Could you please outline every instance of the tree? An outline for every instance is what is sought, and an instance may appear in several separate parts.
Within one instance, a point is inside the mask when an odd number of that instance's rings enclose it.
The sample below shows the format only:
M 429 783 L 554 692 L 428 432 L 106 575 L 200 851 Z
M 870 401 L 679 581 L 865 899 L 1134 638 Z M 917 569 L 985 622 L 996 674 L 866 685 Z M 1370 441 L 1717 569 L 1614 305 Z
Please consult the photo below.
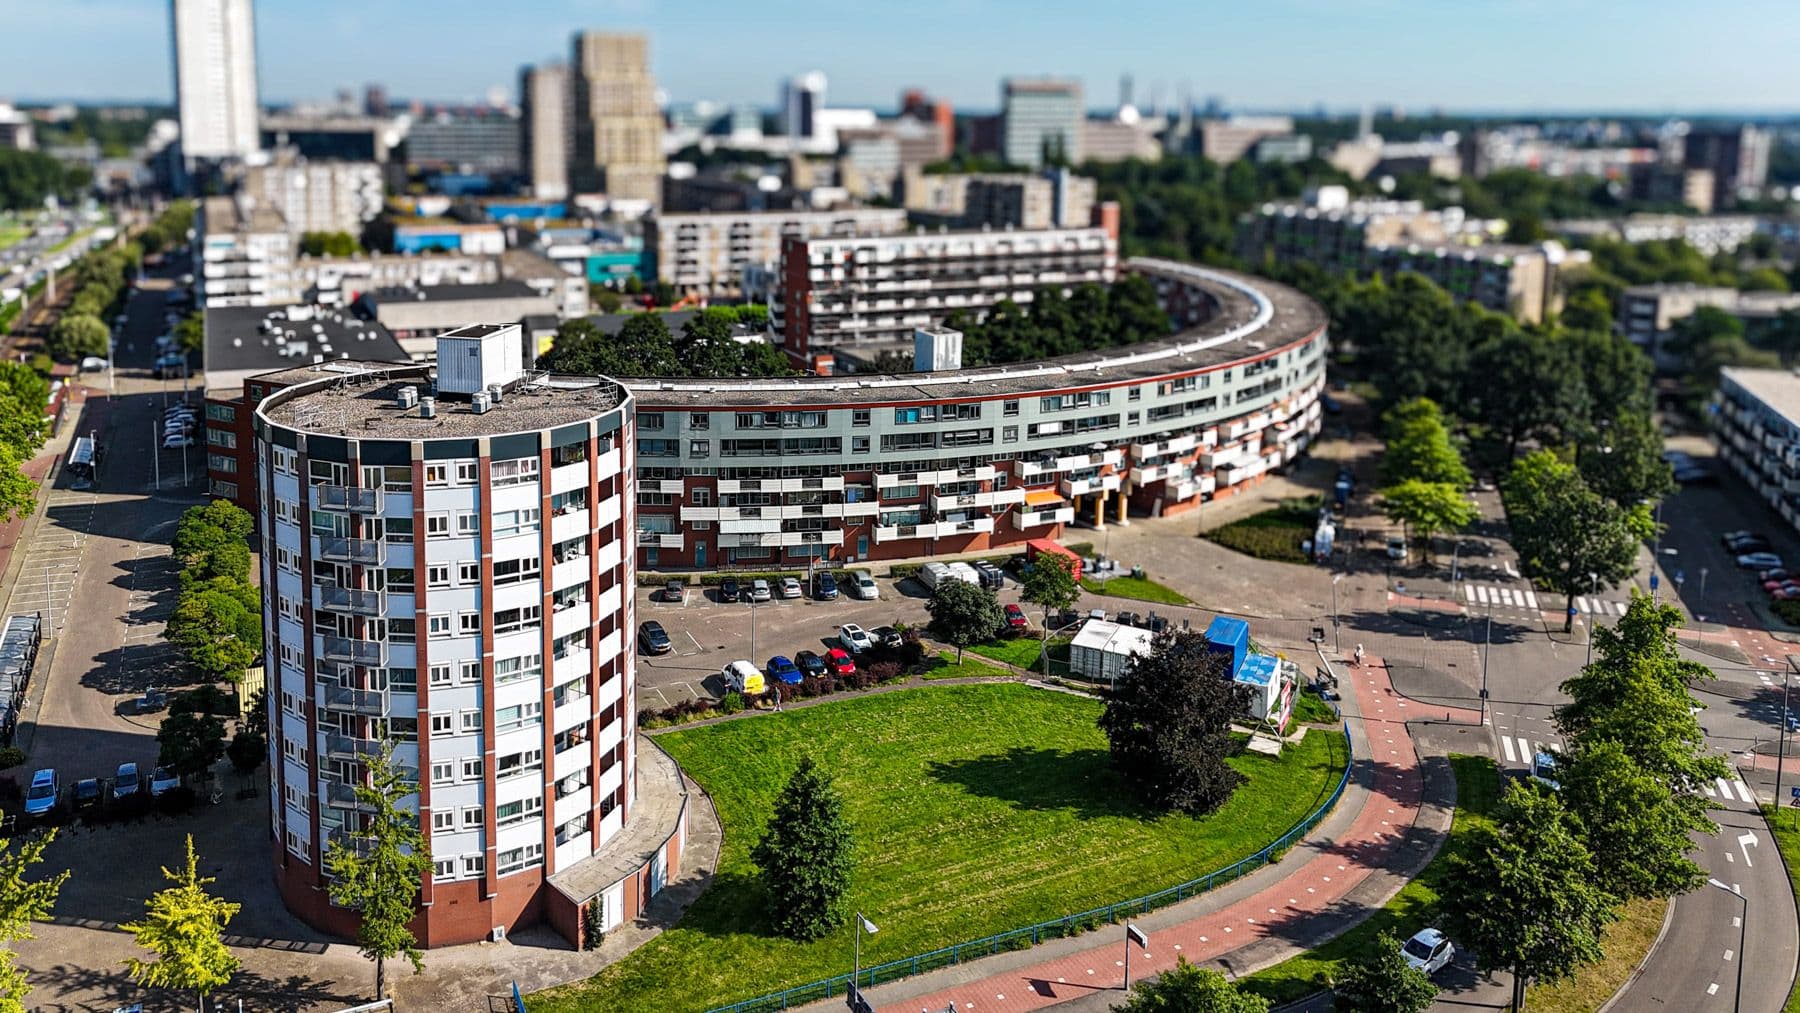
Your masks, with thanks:
M 218 551 L 220 546 L 230 543 L 244 544 L 254 529 L 254 521 L 249 513 L 228 500 L 216 499 L 205 504 L 191 507 L 182 514 L 171 542 L 172 554 L 184 564 L 193 567 L 207 554 Z M 241 577 L 248 579 L 248 570 Z
M 1502 968 L 1513 973 L 1513 1008 L 1522 1009 L 1527 982 L 1559 980 L 1602 957 L 1600 932 L 1614 917 L 1614 898 L 1598 885 L 1594 860 L 1556 795 L 1516 781 L 1505 792 L 1497 825 L 1472 827 L 1465 847 L 1450 855 L 1440 890 L 1440 909 L 1449 935 L 1475 954 L 1478 968 L 1485 974 Z
M 48 379 L 36 369 L 22 362 L 0 362 L 0 443 L 12 447 L 21 458 L 41 447 L 47 432 L 44 411 L 49 391 Z
M 1624 412 L 1617 415 L 1591 440 L 1582 442 L 1576 459 L 1578 468 L 1589 487 L 1621 508 L 1630 508 L 1646 501 L 1656 501 L 1675 488 L 1671 466 L 1663 459 L 1664 445 L 1660 431 L 1647 413 Z M 1653 532 L 1644 532 L 1643 537 L 1649 537 Z
M 1575 749 L 1573 760 L 1559 767 L 1557 776 L 1566 805 L 1580 822 L 1583 837 L 1594 856 L 1598 882 L 1606 891 L 1623 898 L 1672 897 L 1700 886 L 1707 873 L 1688 856 L 1693 847 L 1691 833 L 1717 834 L 1718 826 L 1705 815 L 1707 803 L 1699 793 L 1676 789 L 1639 765 L 1619 741 L 1604 741 Z
M 933 636 L 956 647 L 958 665 L 962 662 L 964 649 L 968 646 L 991 639 L 1005 623 L 1004 613 L 993 591 L 961 580 L 945 579 L 934 589 L 926 607 L 931 618 L 929 628 Z
M 368 781 L 352 786 L 358 805 L 369 811 L 364 826 L 349 839 L 335 837 L 327 845 L 323 863 L 331 879 L 329 893 L 332 903 L 359 912 L 357 940 L 361 954 L 375 962 L 375 996 L 385 998 L 385 961 L 402 955 L 412 964 L 415 974 L 422 970 L 422 953 L 408 925 L 416 917 L 422 881 L 433 872 L 429 843 L 422 830 L 416 807 L 403 808 L 404 800 L 418 793 L 418 785 L 393 763 L 391 743 L 384 743 L 382 750 L 367 760 Z
M 1503 497 L 1523 574 L 1565 595 L 1572 611 L 1575 595 L 1593 593 L 1621 582 L 1635 570 L 1638 538 L 1628 513 L 1589 489 L 1575 468 L 1548 451 L 1536 451 L 1516 463 L 1504 482 Z M 1565 611 L 1565 632 L 1572 630 L 1573 612 Z
M 1203 635 L 1197 631 L 1174 631 L 1158 635 L 1148 656 L 1138 658 L 1105 694 L 1105 708 L 1098 722 L 1109 741 L 1113 766 L 1146 803 L 1157 808 L 1199 815 L 1214 811 L 1227 800 L 1243 778 L 1224 761 L 1232 749 L 1229 724 L 1248 707 L 1248 691 L 1230 677 L 1225 656 L 1210 651 Z
M 24 473 L 22 456 L 10 443 L 0 442 L 0 523 L 28 516 L 35 508 L 38 483 Z
M 590 294 L 592 302 L 602 314 L 613 314 L 618 313 L 623 305 L 623 296 L 617 291 L 611 288 L 600 285 L 592 285 Z
M 197 310 L 190 313 L 177 324 L 172 335 L 176 341 L 176 345 L 184 354 L 202 351 L 204 344 L 204 313 Z
M 216 879 L 199 875 L 191 833 L 186 840 L 186 866 L 180 873 L 163 868 L 164 877 L 175 884 L 153 895 L 146 903 L 146 918 L 120 927 L 133 935 L 137 944 L 156 955 L 152 962 L 134 957 L 125 961 L 132 979 L 142 985 L 195 992 L 204 1011 L 208 994 L 228 982 L 241 964 L 222 941 L 223 930 L 242 906 L 211 896 L 205 888 Z
M 1114 1013 L 1266 1013 L 1271 1008 L 1268 1000 L 1241 990 L 1221 973 L 1192 964 L 1183 956 L 1178 955 L 1176 967 L 1155 976 L 1134 983 L 1128 1000 L 1112 1007 Z
M 1479 516 L 1479 509 L 1471 503 L 1461 488 L 1445 483 L 1409 479 L 1379 492 L 1382 509 L 1389 518 L 1418 533 L 1424 542 L 1427 562 L 1432 558 L 1431 539 L 1437 531 L 1458 530 L 1474 522 Z
M 780 934 L 803 942 L 819 938 L 845 921 L 845 896 L 854 862 L 852 832 L 844 813 L 843 801 L 828 775 L 817 767 L 810 756 L 804 756 L 777 799 L 766 830 L 750 854 L 760 870 L 772 926 Z
M 24 1010 L 23 1000 L 31 990 L 23 971 L 14 964 L 14 942 L 35 938 L 31 928 L 32 923 L 47 918 L 70 874 L 68 870 L 40 878 L 27 878 L 28 873 L 42 863 L 44 851 L 55 841 L 57 830 L 51 829 L 16 841 L 0 838 L 0 1011 Z
M 159 765 L 169 767 L 185 779 L 204 775 L 225 753 L 225 732 L 223 720 L 209 713 L 172 708 L 158 729 Z
M 1439 991 L 1428 975 L 1408 963 L 1402 951 L 1399 939 L 1385 929 L 1377 937 L 1374 946 L 1349 963 L 1340 979 L 1333 986 L 1333 1007 L 1342 1013 L 1422 1013 L 1432 1005 Z
M 255 587 L 230 577 L 216 577 L 185 589 L 167 623 L 164 636 L 181 650 L 191 667 L 208 679 L 237 679 L 261 654 L 263 642 L 259 597 Z
M 1049 672 L 1048 640 L 1051 624 L 1050 617 L 1052 612 L 1060 612 L 1071 607 L 1080 597 L 1080 588 L 1074 576 L 1075 561 L 1055 553 L 1040 553 L 1033 559 L 1025 576 L 1021 599 L 1038 605 L 1043 609 L 1041 657 L 1045 673 Z
M 1510 462 L 1522 441 L 1555 439 L 1585 414 L 1586 389 L 1569 343 L 1536 331 L 1521 330 L 1507 321 L 1502 335 L 1484 343 L 1473 352 L 1465 399 L 1471 420 L 1480 424 L 1496 440 L 1504 444 L 1504 458 Z
M 303 233 L 300 240 L 300 251 L 307 256 L 317 256 L 326 255 L 338 257 L 348 257 L 360 252 L 361 247 L 355 237 L 344 231 L 316 231 Z
M 1453 443 L 1439 407 L 1428 399 L 1418 398 L 1398 404 L 1384 415 L 1387 441 L 1381 464 L 1383 482 L 1392 486 L 1411 479 L 1452 485 L 1459 489 L 1467 489 L 1472 483 L 1472 478 L 1459 452 Z
M 261 764 L 265 758 L 268 746 L 265 735 L 251 728 L 240 728 L 232 738 L 227 749 L 227 754 L 235 770 L 241 775 L 247 776 L 253 773 Z
M 58 361 L 71 362 L 90 356 L 106 357 L 110 349 L 110 332 L 105 323 L 92 314 L 64 313 L 51 328 L 45 344 L 46 351 Z

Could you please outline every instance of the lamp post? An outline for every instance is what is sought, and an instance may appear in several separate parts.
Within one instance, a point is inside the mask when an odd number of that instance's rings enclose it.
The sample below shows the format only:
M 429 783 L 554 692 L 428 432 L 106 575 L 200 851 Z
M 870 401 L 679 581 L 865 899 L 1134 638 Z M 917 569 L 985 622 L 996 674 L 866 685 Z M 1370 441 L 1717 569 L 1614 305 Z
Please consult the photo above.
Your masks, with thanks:
M 1745 959 L 1744 948 L 1748 917 L 1748 897 L 1736 889 L 1721 882 L 1715 878 L 1708 878 L 1708 884 L 1737 898 L 1743 907 L 1739 921 L 1740 935 L 1740 942 L 1736 958 L 1737 969 L 1736 980 L 1736 991 L 1734 997 L 1734 1011 L 1741 1009 L 1741 993 L 1743 965 Z
M 1488 704 L 1488 661 L 1491 651 L 1492 601 L 1488 605 L 1484 638 L 1484 647 L 1482 655 L 1482 662 L 1480 698 L 1481 724 L 1485 727 Z
M 1332 581 L 1332 610 L 1334 653 L 1341 654 L 1340 625 L 1338 597 L 1338 585 L 1344 577 L 1343 573 L 1333 574 Z
M 1587 641 L 1586 660 L 1584 664 L 1591 664 L 1592 656 L 1593 637 L 1597 623 L 1597 619 L 1590 618 L 1587 627 Z M 1597 588 L 1599 580 L 1597 574 L 1589 573 L 1590 585 Z
M 851 992 L 856 998 L 860 998 L 860 987 L 858 983 L 860 972 L 860 936 L 865 932 L 872 935 L 878 932 L 878 928 L 858 911 L 855 916 L 854 934 L 855 938 L 855 947 L 853 961 L 853 972 L 851 982 Z
M 1131 945 L 1134 941 L 1142 948 L 1147 949 L 1147 935 L 1141 930 L 1127 921 L 1125 925 L 1125 953 L 1123 990 L 1130 992 L 1130 973 Z

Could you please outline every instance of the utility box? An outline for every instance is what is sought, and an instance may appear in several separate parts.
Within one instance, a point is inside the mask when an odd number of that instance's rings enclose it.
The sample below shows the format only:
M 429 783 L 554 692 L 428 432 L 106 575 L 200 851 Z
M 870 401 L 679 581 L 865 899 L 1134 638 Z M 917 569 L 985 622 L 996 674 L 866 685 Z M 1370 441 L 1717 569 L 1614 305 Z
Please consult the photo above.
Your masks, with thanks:
M 524 371 L 522 356 L 522 330 L 519 324 L 474 324 L 440 335 L 437 339 L 437 387 L 439 395 L 468 397 L 493 387 L 508 388 L 522 378 Z
M 1213 619 L 1205 633 L 1209 652 L 1227 655 L 1228 662 L 1228 674 L 1235 679 L 1243 665 L 1249 646 L 1249 625 L 1243 620 L 1225 616 L 1218 616 Z
M 915 348 L 914 371 L 925 372 L 962 369 L 963 333 L 957 330 L 941 326 L 915 328 L 914 335 Z

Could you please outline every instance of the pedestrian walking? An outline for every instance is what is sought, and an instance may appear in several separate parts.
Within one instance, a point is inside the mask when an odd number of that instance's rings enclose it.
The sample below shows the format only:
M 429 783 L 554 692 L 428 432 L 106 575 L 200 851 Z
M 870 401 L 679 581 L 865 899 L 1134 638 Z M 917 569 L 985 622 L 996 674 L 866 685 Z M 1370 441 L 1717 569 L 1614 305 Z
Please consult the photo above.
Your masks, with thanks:
M 1363 663 L 1365 652 L 1362 644 L 1358 642 L 1354 654 L 1354 661 L 1356 665 L 1360 667 Z

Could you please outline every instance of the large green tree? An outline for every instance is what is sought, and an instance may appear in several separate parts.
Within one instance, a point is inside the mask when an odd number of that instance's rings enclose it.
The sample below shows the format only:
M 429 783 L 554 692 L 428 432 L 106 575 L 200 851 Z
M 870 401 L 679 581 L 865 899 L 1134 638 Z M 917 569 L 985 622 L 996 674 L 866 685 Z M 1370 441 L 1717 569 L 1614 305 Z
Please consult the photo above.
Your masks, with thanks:
M 1178 955 L 1175 968 L 1134 983 L 1130 994 L 1125 1001 L 1112 1007 L 1113 1013 L 1268 1013 L 1270 1003 L 1261 997 L 1241 990 L 1221 973 L 1189 963 L 1185 956 Z
M 31 990 L 24 971 L 15 964 L 14 943 L 34 938 L 32 923 L 45 920 L 56 902 L 61 888 L 71 874 L 66 870 L 43 877 L 35 872 L 42 863 L 45 850 L 55 841 L 57 831 L 53 828 L 22 839 L 0 838 L 0 1013 L 23 1013 L 25 998 Z M 0 827 L 8 824 L 0 818 Z
M 1534 452 L 1515 463 L 1502 488 L 1514 547 L 1518 552 L 1523 575 L 1567 596 L 1564 631 L 1572 629 L 1574 596 L 1594 593 L 1627 579 L 1635 570 L 1641 523 L 1640 518 L 1590 490 L 1574 467 L 1547 450 Z
M 181 650 L 189 665 L 206 678 L 236 680 L 260 656 L 263 642 L 259 595 L 256 588 L 235 578 L 222 576 L 185 588 L 166 625 L 165 637 Z
M 1498 337 L 1483 343 L 1472 355 L 1465 405 L 1467 416 L 1504 447 L 1504 460 L 1512 460 L 1521 444 L 1528 441 L 1553 441 L 1586 414 L 1586 389 L 1570 343 L 1536 330 L 1522 330 L 1508 321 Z
M 110 334 L 106 324 L 95 316 L 77 313 L 62 315 L 51 328 L 45 344 L 46 351 L 58 361 L 71 362 L 89 356 L 105 357 L 109 354 Z
M 760 869 L 771 925 L 778 934 L 801 941 L 816 940 L 843 923 L 846 915 L 845 897 L 854 863 L 852 830 L 844 811 L 844 801 L 827 774 L 808 756 L 804 756 L 777 799 L 766 830 L 752 850 L 751 858 Z
M 158 728 L 157 739 L 159 749 L 158 765 L 168 767 L 184 778 L 202 777 L 225 754 L 226 748 L 224 723 L 219 717 L 207 712 L 173 706 Z
M 1422 1013 L 1435 1002 L 1439 990 L 1429 976 L 1409 963 L 1402 952 L 1400 940 L 1389 931 L 1384 930 L 1377 937 L 1373 946 L 1366 948 L 1346 966 L 1342 974 L 1332 986 L 1333 1008 L 1341 1013 Z
M 1497 825 L 1472 827 L 1464 847 L 1449 856 L 1439 894 L 1444 928 L 1459 945 L 1472 952 L 1482 973 L 1505 970 L 1513 974 L 1513 1007 L 1522 1010 L 1527 985 L 1533 981 L 1557 981 L 1602 957 L 1601 932 L 1614 917 L 1615 898 L 1599 885 L 1594 859 L 1557 795 L 1516 781 L 1505 792 Z
M 23 472 L 23 456 L 9 443 L 0 441 L 0 522 L 11 521 L 28 515 L 36 508 L 38 483 Z
M 1069 608 L 1079 599 L 1081 590 L 1074 576 L 1075 560 L 1055 554 L 1043 553 L 1034 558 L 1024 578 L 1021 599 L 1040 606 L 1042 610 L 1040 657 L 1045 675 L 1049 672 L 1048 640 L 1051 627 L 1051 614 Z
M 1383 483 L 1393 486 L 1409 480 L 1447 484 L 1466 490 L 1472 483 L 1472 478 L 1460 452 L 1453 441 L 1441 410 L 1436 403 L 1421 397 L 1398 403 L 1384 415 L 1386 444 L 1381 462 Z
M 1673 897 L 1702 885 L 1706 872 L 1688 855 L 1694 847 L 1691 833 L 1716 833 L 1719 827 L 1706 816 L 1707 803 L 1701 794 L 1677 788 L 1641 767 L 1619 741 L 1603 740 L 1576 748 L 1572 760 L 1560 767 L 1557 774 L 1565 803 L 1580 822 L 1583 837 L 1594 856 L 1597 880 L 1608 892 L 1623 898 Z
M 135 942 L 155 955 L 153 961 L 132 957 L 125 961 L 131 978 L 143 985 L 195 993 L 204 1012 L 208 995 L 229 981 L 241 964 L 223 941 L 223 931 L 242 906 L 210 895 L 206 889 L 216 879 L 199 875 L 191 833 L 186 840 L 186 865 L 181 871 L 162 870 L 164 876 L 174 884 L 153 895 L 146 903 L 145 918 L 119 927 L 133 935 Z
M 1230 677 L 1225 656 L 1210 651 L 1200 631 L 1171 631 L 1158 636 L 1149 655 L 1135 659 L 1121 678 L 1105 693 L 1105 707 L 1097 723 L 1109 740 L 1112 762 L 1128 786 L 1150 806 L 1198 815 L 1217 810 L 1244 779 L 1224 761 L 1233 750 L 1229 725 L 1247 709 L 1249 691 Z
M 416 806 L 406 807 L 406 800 L 419 792 L 417 783 L 393 762 L 392 743 L 384 743 L 382 750 L 366 760 L 367 780 L 352 785 L 356 803 L 367 811 L 363 824 L 347 837 L 334 837 L 327 845 L 323 862 L 330 877 L 329 892 L 332 903 L 358 912 L 357 944 L 361 953 L 375 964 L 375 996 L 386 999 L 385 962 L 398 956 L 406 958 L 416 973 L 422 972 L 423 956 L 409 925 L 417 915 L 422 883 L 433 871 L 429 842 L 422 829 Z
M 1658 500 L 1673 490 L 1675 485 L 1671 467 L 1663 458 L 1664 443 L 1657 425 L 1647 413 L 1625 412 L 1617 415 L 1579 444 L 1576 460 L 1579 471 L 1590 488 L 1624 510 Z M 1653 532 L 1640 532 L 1640 537 L 1648 539 Z
M 1421 536 L 1427 561 L 1432 558 L 1432 538 L 1437 532 L 1461 530 L 1479 518 L 1479 510 L 1469 499 L 1463 488 L 1446 483 L 1409 479 L 1379 491 L 1380 505 L 1385 515 Z
M 966 647 L 991 639 L 1003 627 L 1005 619 L 1003 609 L 992 591 L 962 580 L 946 579 L 937 585 L 926 605 L 930 619 L 929 630 L 931 635 L 957 648 L 957 660 L 960 665 Z

